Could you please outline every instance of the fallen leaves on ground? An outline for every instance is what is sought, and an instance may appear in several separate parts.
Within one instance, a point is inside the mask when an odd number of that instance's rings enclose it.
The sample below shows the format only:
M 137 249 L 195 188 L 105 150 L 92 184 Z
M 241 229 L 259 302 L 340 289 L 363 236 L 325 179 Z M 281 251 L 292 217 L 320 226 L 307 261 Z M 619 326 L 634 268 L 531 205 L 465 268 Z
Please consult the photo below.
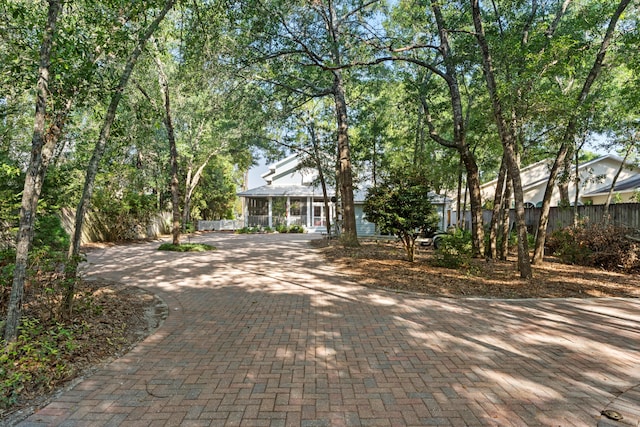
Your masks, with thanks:
M 84 376 L 100 365 L 121 356 L 131 349 L 134 345 L 147 336 L 158 326 L 161 318 L 156 312 L 158 298 L 138 288 L 105 281 L 81 281 L 77 287 L 74 315 L 72 319 L 64 322 L 64 328 L 73 331 L 73 347 L 60 351 L 56 366 L 64 366 L 66 374 L 62 376 L 51 375 L 51 380 L 44 384 L 37 378 L 23 385 L 19 398 L 13 405 L 0 411 L 0 424 L 11 425 L 19 421 L 34 410 L 45 405 L 51 395 L 74 379 Z M 28 293 L 25 294 L 23 315 L 33 318 L 46 319 L 51 303 Z M 49 368 L 55 370 L 55 365 Z
M 399 291 L 415 292 L 431 296 L 448 297 L 518 298 L 619 297 L 640 297 L 640 278 L 638 274 L 606 271 L 587 267 L 563 264 L 552 257 L 547 257 L 542 266 L 533 266 L 533 278 L 526 280 L 519 277 L 515 256 L 505 261 L 474 259 L 468 265 L 458 270 L 433 266 L 434 250 L 430 247 L 418 248 L 414 263 L 407 262 L 401 243 L 394 241 L 362 241 L 358 248 L 344 247 L 337 241 L 324 240 L 314 241 L 328 260 L 356 281 L 364 285 Z

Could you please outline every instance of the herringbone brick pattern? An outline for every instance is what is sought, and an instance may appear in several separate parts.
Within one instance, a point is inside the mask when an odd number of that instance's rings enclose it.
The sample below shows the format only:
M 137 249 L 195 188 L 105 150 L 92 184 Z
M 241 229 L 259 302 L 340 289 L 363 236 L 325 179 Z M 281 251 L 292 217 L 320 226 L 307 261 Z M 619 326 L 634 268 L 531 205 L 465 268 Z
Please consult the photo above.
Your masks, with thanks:
M 274 235 L 242 236 L 211 233 L 198 238 L 218 246 L 218 251 L 202 255 L 156 252 L 157 243 L 115 247 L 90 253 L 87 274 L 139 286 L 160 295 L 169 306 L 169 316 L 161 328 L 125 356 L 100 369 L 22 422 L 23 426 L 435 426 L 596 426 L 600 411 L 624 391 L 640 383 L 640 301 L 616 299 L 586 300 L 525 300 L 437 299 L 357 287 L 328 267 L 306 243 L 311 236 Z

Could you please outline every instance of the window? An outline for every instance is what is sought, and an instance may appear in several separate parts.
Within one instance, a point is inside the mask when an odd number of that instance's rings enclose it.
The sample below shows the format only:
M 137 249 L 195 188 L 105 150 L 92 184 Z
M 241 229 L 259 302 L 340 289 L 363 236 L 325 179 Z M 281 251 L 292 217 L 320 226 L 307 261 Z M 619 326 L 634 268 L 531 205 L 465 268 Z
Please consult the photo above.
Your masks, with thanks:
M 294 198 L 290 199 L 290 215 L 293 216 L 300 216 L 301 214 L 301 207 L 302 203 L 300 199 L 292 199 Z
M 268 215 L 268 200 L 264 198 L 248 198 L 248 212 L 250 216 Z

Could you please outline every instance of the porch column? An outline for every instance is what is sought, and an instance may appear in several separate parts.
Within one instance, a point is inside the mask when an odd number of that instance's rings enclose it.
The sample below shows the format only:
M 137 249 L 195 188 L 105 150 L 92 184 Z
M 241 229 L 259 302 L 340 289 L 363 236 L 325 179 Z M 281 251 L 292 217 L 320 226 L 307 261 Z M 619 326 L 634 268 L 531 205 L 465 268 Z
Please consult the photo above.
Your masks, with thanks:
M 270 195 L 268 198 L 268 225 L 271 229 L 273 227 L 272 212 L 272 198 Z
M 290 223 L 290 198 L 288 195 L 286 199 L 285 212 L 286 224 L 288 228 L 291 224 Z
M 313 219 L 313 203 L 314 199 L 313 196 L 311 197 L 307 197 L 307 221 L 306 223 L 307 227 L 312 227 L 314 226 Z
M 248 197 L 242 197 L 242 203 L 241 207 L 242 211 L 242 215 L 243 223 L 245 227 L 248 226 L 249 218 L 249 211 L 248 206 L 249 202 L 248 201 Z

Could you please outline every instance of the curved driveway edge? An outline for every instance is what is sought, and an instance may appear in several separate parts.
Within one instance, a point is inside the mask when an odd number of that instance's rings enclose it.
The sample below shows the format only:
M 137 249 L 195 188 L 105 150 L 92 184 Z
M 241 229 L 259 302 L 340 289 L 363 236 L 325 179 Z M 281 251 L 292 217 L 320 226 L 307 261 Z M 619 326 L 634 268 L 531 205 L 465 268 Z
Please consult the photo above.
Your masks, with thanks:
M 169 314 L 161 328 L 121 358 L 99 370 L 19 424 L 23 426 L 481 426 L 596 426 L 603 410 L 620 395 L 640 383 L 640 299 L 493 300 L 428 298 L 357 286 L 324 262 L 321 256 L 307 244 L 312 235 L 241 235 L 210 233 L 191 239 L 216 245 L 216 252 L 183 254 L 157 251 L 158 242 L 106 248 L 89 253 L 86 274 L 141 287 L 157 294 L 168 304 Z

